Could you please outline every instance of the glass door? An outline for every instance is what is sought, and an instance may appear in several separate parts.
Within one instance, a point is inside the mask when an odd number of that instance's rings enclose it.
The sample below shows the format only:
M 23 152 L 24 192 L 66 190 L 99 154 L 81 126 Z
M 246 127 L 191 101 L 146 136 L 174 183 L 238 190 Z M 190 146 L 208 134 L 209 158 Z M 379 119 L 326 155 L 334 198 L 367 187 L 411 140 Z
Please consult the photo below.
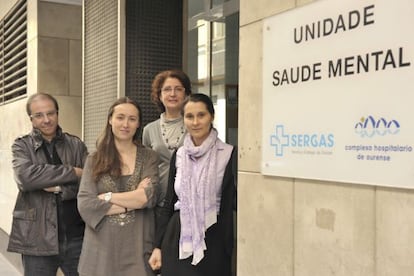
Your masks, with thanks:
M 191 0 L 187 2 L 188 25 L 187 42 L 187 52 L 186 56 L 187 64 L 187 71 L 192 82 L 193 91 L 209 95 L 212 99 L 215 106 L 215 126 L 219 133 L 220 138 L 230 144 L 237 145 L 238 105 L 238 87 L 239 21 L 239 1 L 232 0 L 228 1 L 210 0 Z

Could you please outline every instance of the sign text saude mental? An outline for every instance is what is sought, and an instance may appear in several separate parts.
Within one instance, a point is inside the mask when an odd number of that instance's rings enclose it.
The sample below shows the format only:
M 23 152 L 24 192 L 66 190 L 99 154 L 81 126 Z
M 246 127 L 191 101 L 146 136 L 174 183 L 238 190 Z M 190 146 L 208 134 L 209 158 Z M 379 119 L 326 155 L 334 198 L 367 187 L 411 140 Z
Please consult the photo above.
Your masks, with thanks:
M 306 64 L 298 65 L 287 68 L 276 69 L 271 73 L 273 74 L 272 83 L 274 87 L 283 86 L 301 83 L 309 81 L 316 81 L 325 78 L 335 78 L 383 70 L 393 69 L 411 66 L 411 62 L 404 57 L 404 45 L 394 48 L 382 49 L 331 59 L 324 63 L 321 61 L 316 61 L 311 64 Z M 364 28 L 375 24 L 375 5 L 373 4 L 359 9 L 352 10 L 344 14 L 340 14 L 336 17 L 326 18 L 297 27 L 292 30 L 292 38 L 295 44 L 301 44 L 310 43 L 314 40 L 319 39 L 324 39 L 342 32 L 349 32 L 360 28 Z

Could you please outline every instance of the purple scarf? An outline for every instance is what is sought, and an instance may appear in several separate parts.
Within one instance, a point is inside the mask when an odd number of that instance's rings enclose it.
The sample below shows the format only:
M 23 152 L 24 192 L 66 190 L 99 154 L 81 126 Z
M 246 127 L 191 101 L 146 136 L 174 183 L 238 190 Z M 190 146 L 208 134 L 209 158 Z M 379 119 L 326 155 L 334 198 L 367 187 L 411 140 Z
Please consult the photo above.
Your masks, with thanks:
M 193 254 L 192 264 L 196 265 L 203 259 L 206 248 L 205 239 L 205 231 L 212 225 L 217 222 L 216 200 L 217 158 L 217 148 L 216 144 L 217 138 L 217 131 L 213 128 L 204 142 L 198 147 L 194 145 L 189 134 L 185 136 L 183 148 L 184 152 L 182 171 L 182 175 L 179 194 L 180 202 L 180 212 L 181 230 L 179 244 L 179 259 L 186 259 Z M 197 162 L 197 167 L 193 167 L 194 159 L 199 159 Z

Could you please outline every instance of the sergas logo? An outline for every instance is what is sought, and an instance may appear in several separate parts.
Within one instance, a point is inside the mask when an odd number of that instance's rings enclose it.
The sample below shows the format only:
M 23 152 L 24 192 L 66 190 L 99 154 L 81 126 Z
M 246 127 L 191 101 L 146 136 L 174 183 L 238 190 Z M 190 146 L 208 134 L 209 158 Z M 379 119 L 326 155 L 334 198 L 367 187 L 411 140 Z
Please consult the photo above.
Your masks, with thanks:
M 389 135 L 395 135 L 399 133 L 400 129 L 400 125 L 398 121 L 394 119 L 388 120 L 382 117 L 377 120 L 372 116 L 370 115 L 366 118 L 362 117 L 359 122 L 355 124 L 355 133 L 363 137 L 367 137 L 369 138 L 378 135 L 382 136 Z
M 330 148 L 334 146 L 334 135 L 331 133 L 321 133 L 317 132 L 313 133 L 301 133 L 289 134 L 285 132 L 284 125 L 276 125 L 275 132 L 274 134 L 270 135 L 270 146 L 275 147 L 275 156 L 283 156 L 285 148 L 289 147 L 296 148 L 314 148 L 312 149 L 321 148 Z

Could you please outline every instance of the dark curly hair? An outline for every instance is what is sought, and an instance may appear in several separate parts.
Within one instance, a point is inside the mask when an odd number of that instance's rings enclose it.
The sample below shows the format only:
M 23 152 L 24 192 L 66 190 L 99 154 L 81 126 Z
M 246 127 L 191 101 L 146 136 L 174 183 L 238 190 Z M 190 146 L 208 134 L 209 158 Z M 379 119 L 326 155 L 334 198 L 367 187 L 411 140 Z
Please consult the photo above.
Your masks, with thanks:
M 171 69 L 173 70 L 169 70 L 163 71 L 157 74 L 154 78 L 152 84 L 151 97 L 152 101 L 156 104 L 161 111 L 161 112 L 165 112 L 165 107 L 161 101 L 160 99 L 161 89 L 164 83 L 167 78 L 174 78 L 179 80 L 184 88 L 185 88 L 185 92 L 186 96 L 190 95 L 192 93 L 191 88 L 191 82 L 188 76 L 182 71 L 178 69 Z

